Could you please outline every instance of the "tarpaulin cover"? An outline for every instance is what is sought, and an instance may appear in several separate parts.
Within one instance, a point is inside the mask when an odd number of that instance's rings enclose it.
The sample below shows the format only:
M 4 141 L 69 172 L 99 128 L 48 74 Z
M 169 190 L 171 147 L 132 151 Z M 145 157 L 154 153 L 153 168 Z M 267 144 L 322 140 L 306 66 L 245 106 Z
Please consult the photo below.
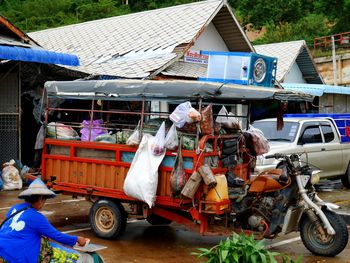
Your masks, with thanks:
M 126 100 L 143 100 L 141 98 L 159 100 L 181 100 L 186 99 L 188 100 L 201 98 L 210 102 L 230 100 L 268 100 L 272 99 L 281 100 L 308 101 L 313 101 L 313 96 L 306 94 L 280 89 L 241 85 L 209 82 L 178 80 L 167 80 L 163 81 L 122 79 L 116 80 L 92 80 L 86 81 L 82 80 L 76 81 L 50 81 L 45 83 L 46 90 L 49 97 L 56 97 L 82 99 L 92 98 L 97 99 Z
M 49 64 L 58 64 L 72 66 L 78 66 L 80 65 L 78 57 L 75 55 L 50 51 L 42 49 L 26 48 L 14 46 L 0 46 L 0 59 L 11 60 L 21 61 L 28 62 L 35 62 Z

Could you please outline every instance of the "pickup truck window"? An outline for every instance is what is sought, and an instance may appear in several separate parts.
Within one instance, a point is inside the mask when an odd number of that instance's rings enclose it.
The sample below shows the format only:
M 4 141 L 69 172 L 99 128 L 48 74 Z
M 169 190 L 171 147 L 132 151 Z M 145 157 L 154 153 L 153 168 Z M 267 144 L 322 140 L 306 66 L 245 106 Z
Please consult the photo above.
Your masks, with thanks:
M 334 140 L 334 133 L 330 125 L 321 125 L 321 127 L 324 137 L 326 143 L 330 142 Z
M 322 139 L 321 132 L 319 128 L 319 126 L 308 126 L 310 127 L 306 127 L 302 135 L 300 142 L 303 144 L 318 143 L 322 143 Z
M 297 133 L 299 125 L 298 123 L 285 121 L 282 130 L 277 130 L 276 125 L 276 121 L 258 121 L 253 123 L 253 127 L 260 129 L 264 134 L 264 135 L 268 141 L 273 141 L 290 142 L 294 141 L 296 136 L 296 131 Z

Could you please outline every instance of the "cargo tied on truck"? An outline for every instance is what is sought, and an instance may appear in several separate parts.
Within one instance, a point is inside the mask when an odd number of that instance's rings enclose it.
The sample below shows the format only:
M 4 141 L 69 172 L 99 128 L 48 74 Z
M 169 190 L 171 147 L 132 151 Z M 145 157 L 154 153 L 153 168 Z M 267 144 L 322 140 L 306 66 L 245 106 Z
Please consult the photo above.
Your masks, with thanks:
M 233 217 L 232 201 L 243 197 L 245 193 L 232 188 L 237 183 L 240 190 L 249 177 L 254 157 L 251 152 L 255 149 L 247 142 L 260 136 L 256 131 L 246 134 L 242 130 L 249 125 L 249 109 L 247 115 L 236 115 L 230 112 L 232 106 L 240 104 L 250 105 L 256 101 L 312 101 L 312 96 L 273 88 L 267 88 L 210 82 L 173 80 L 169 81 L 129 80 L 91 80 L 87 81 L 55 81 L 46 83 L 43 96 L 43 121 L 44 139 L 42 153 L 42 177 L 53 190 L 66 194 L 85 197 L 93 202 L 90 212 L 90 221 L 93 231 L 101 238 L 116 238 L 122 234 L 127 224 L 127 218 L 146 219 L 152 224 L 168 224 L 174 221 L 202 234 L 230 234 L 235 229 L 248 230 L 243 226 L 229 218 Z M 262 236 L 263 232 L 257 234 Z

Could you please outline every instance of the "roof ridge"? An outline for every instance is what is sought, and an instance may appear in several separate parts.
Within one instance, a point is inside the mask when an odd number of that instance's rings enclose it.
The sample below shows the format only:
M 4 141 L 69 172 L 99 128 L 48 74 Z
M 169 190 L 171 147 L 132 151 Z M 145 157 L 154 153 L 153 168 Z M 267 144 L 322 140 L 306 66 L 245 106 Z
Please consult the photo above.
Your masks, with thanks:
M 203 1 L 199 0 L 201 1 L 178 5 L 177 5 L 166 7 L 156 9 L 148 10 L 121 15 L 120 15 L 109 17 L 93 20 L 83 22 L 74 24 L 60 26 L 58 27 L 45 29 L 43 30 L 30 32 L 29 34 L 32 34 L 46 32 L 52 31 L 63 28 L 67 28 L 77 26 L 84 25 L 92 23 L 96 23 L 97 21 L 101 22 L 102 21 L 106 21 L 117 18 L 118 17 L 126 17 L 155 12 L 159 12 L 160 10 L 165 11 L 163 10 L 168 10 L 176 8 L 185 7 L 195 5 L 202 5 L 206 3 L 210 3 L 217 2 L 218 4 L 222 2 L 224 0 L 209 0 Z

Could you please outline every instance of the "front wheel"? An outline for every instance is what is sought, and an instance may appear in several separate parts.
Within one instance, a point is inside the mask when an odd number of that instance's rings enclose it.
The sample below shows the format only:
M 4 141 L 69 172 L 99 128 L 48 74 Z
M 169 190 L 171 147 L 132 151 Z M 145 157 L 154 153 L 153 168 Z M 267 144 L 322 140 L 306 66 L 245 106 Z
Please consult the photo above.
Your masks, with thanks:
M 126 227 L 127 221 L 127 214 L 123 207 L 120 203 L 114 202 L 111 200 L 104 199 L 100 199 L 94 203 L 90 210 L 90 221 L 91 227 L 96 235 L 99 237 L 107 239 L 114 239 L 124 233 Z
M 342 218 L 334 212 L 328 211 L 323 211 L 336 233 L 334 236 L 328 235 L 323 240 L 315 224 L 310 220 L 308 216 L 304 216 L 300 224 L 300 233 L 302 241 L 306 248 L 311 252 L 316 255 L 331 257 L 335 256 L 343 251 L 347 244 L 348 240 L 348 232 L 346 224 Z

